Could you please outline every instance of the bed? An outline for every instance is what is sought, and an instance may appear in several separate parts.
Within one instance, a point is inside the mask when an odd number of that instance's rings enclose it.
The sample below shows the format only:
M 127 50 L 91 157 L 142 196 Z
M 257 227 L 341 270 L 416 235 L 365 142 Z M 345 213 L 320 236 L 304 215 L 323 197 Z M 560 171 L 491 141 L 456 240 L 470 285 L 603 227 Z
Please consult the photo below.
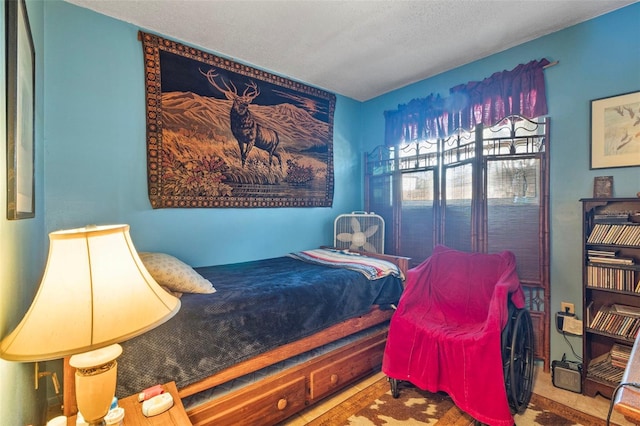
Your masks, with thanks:
M 149 332 L 123 343 L 123 354 L 118 360 L 118 386 L 116 394 L 119 398 L 140 392 L 144 388 L 160 383 L 175 382 L 188 415 L 194 425 L 223 424 L 275 424 L 378 368 L 381 363 L 389 321 L 403 288 L 403 279 L 408 267 L 408 258 L 376 254 L 320 249 L 296 253 L 276 258 L 234 264 L 195 268 L 196 275 L 215 286 L 215 292 L 185 293 L 181 296 L 181 308 L 174 318 Z M 65 361 L 64 412 L 69 416 L 77 411 L 73 386 L 73 370 Z

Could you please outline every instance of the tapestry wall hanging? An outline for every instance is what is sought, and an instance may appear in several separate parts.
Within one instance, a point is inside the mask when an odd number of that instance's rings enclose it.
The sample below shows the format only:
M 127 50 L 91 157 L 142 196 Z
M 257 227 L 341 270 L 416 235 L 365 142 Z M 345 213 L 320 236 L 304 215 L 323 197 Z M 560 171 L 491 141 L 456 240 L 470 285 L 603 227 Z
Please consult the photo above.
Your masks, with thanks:
M 237 207 L 331 207 L 333 198 L 333 119 L 336 95 L 315 88 L 147 33 L 140 32 L 144 55 L 147 123 L 147 164 L 149 197 L 153 208 Z

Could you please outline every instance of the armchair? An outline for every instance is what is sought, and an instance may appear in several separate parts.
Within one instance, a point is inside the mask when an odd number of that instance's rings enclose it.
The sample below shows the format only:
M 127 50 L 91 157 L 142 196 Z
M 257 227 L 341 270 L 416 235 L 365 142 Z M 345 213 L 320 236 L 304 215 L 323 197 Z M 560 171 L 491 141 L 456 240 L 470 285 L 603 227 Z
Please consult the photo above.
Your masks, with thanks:
M 523 412 L 529 401 L 531 392 L 533 344 L 531 320 L 525 308 L 524 296 L 516 271 L 515 255 L 508 251 L 492 254 L 462 252 L 443 246 L 437 246 L 430 258 L 408 272 L 405 291 L 392 318 L 383 360 L 382 370 L 390 378 L 393 394 L 397 398 L 397 380 L 408 381 L 420 388 L 432 392 L 445 391 L 457 406 L 479 422 L 499 426 L 514 426 L 512 411 Z

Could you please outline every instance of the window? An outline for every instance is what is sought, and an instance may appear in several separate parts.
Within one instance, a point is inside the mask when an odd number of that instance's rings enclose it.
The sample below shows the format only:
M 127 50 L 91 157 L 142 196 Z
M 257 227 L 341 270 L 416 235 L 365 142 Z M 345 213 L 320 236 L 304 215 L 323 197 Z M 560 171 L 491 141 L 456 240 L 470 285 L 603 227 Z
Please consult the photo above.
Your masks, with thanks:
M 543 359 L 547 369 L 549 360 L 548 326 L 549 320 L 548 258 L 549 254 L 548 221 L 549 120 L 531 120 L 518 116 L 509 116 L 493 126 L 486 128 L 481 124 L 471 131 L 436 140 L 414 142 L 398 147 L 379 147 L 366 155 L 365 176 L 365 208 L 382 216 L 386 220 L 385 252 L 410 257 L 412 266 L 419 264 L 430 255 L 436 244 L 443 244 L 463 251 L 493 252 L 509 250 L 515 253 L 518 265 L 518 274 L 525 288 L 528 306 L 533 318 L 536 335 L 536 356 Z

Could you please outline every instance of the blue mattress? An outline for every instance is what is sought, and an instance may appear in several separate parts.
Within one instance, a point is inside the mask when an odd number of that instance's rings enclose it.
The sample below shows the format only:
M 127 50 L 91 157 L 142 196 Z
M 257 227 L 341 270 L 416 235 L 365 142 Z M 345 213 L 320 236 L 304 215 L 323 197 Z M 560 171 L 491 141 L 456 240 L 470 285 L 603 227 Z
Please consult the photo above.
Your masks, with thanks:
M 235 364 L 280 346 L 310 335 L 344 320 L 367 313 L 373 305 L 387 306 L 398 302 L 403 288 L 401 279 L 393 276 L 369 280 L 360 272 L 307 263 L 289 256 L 243 263 L 196 268 L 199 273 L 212 282 L 217 291 L 211 294 L 183 294 L 181 310 L 172 319 L 151 331 L 123 343 L 123 353 L 118 360 L 118 385 L 116 394 L 119 398 L 133 394 L 155 384 L 175 381 L 179 388 L 192 384 Z

